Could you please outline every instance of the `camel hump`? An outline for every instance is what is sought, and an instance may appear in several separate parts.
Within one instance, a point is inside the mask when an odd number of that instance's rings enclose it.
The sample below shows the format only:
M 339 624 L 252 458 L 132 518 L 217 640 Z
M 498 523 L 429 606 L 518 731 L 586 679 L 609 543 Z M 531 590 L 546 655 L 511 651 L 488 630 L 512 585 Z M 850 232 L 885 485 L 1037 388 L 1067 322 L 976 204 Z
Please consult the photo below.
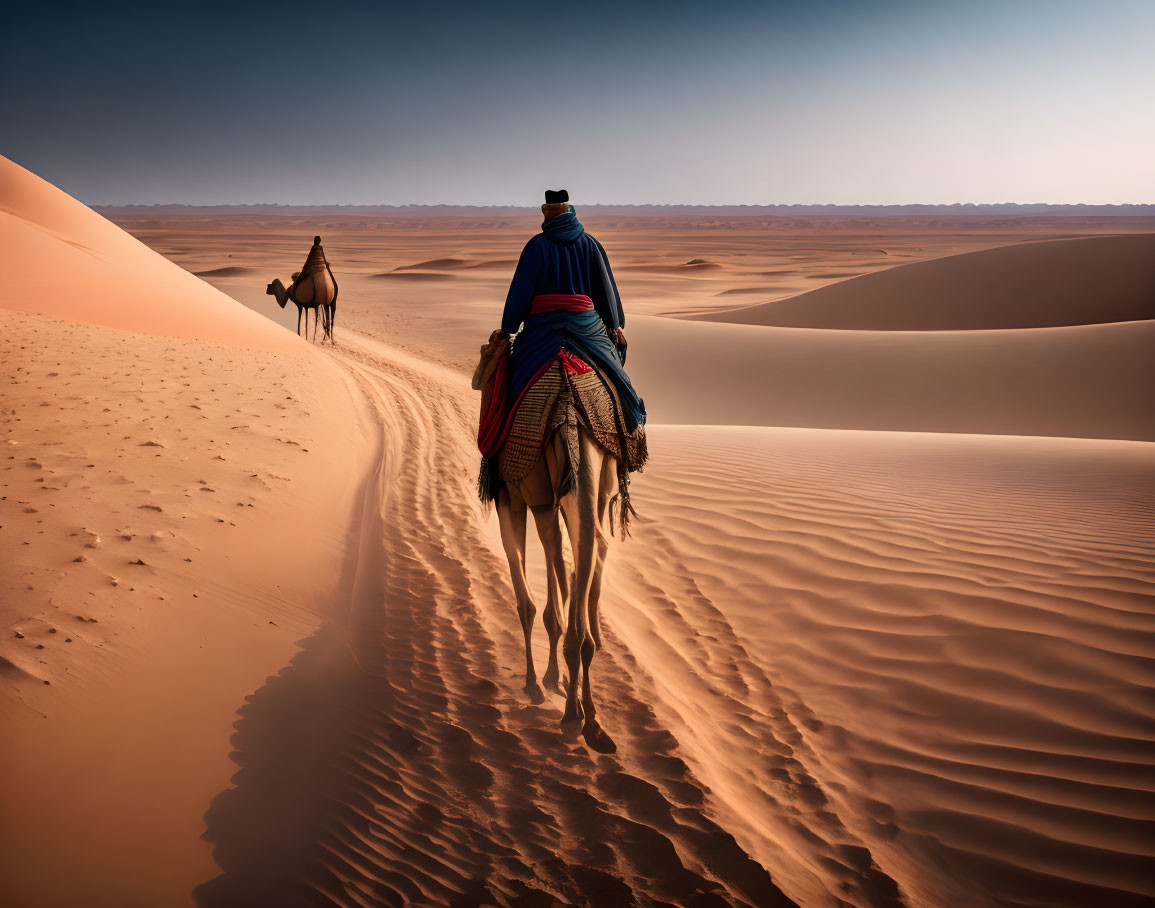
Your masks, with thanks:
M 313 289 L 315 301 L 323 305 L 327 305 L 335 300 L 336 294 L 336 287 L 335 283 L 327 269 L 313 273 Z
M 294 283 L 293 292 L 293 297 L 296 302 L 308 305 L 318 304 L 327 305 L 333 301 L 336 296 L 336 286 L 326 270 L 322 270 L 306 275 Z

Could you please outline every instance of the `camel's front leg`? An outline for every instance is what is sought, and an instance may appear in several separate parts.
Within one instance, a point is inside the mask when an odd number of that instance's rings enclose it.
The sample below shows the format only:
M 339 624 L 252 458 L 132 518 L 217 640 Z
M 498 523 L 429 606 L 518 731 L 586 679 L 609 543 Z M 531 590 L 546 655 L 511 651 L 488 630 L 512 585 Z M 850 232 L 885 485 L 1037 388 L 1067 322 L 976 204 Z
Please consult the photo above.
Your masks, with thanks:
M 303 310 L 301 306 L 298 306 L 298 316 L 297 335 L 301 337 L 301 319 Z M 306 324 L 307 327 L 307 321 Z
M 537 682 L 530 645 L 536 609 L 525 577 L 526 504 L 520 497 L 514 498 L 507 488 L 503 488 L 497 499 L 497 509 L 502 540 L 509 564 L 516 598 L 518 615 L 523 629 L 526 662 L 525 688 L 534 703 L 543 703 L 545 696 Z

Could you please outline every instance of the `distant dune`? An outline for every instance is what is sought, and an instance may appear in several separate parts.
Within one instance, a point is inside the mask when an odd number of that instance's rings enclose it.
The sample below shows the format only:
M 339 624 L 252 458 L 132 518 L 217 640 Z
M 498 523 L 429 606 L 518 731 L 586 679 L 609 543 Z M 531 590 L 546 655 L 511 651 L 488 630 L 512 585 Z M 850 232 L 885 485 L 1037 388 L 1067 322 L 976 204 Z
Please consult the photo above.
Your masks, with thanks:
M 620 266 L 620 270 L 629 270 L 647 272 L 677 274 L 719 271 L 724 270 L 726 266 L 710 260 L 699 258 L 694 258 L 683 262 L 674 264 L 662 262 L 648 262 L 630 263 Z
M 222 277 L 245 276 L 255 273 L 256 269 L 242 266 L 228 266 L 217 268 L 193 272 L 197 277 Z
M 1155 440 L 1155 321 L 1019 330 L 952 332 L 873 332 L 765 327 L 639 316 L 629 319 L 629 372 L 643 395 L 652 421 L 665 423 L 790 426 Z
M 453 275 L 434 272 L 399 270 L 397 271 L 375 273 L 369 276 L 375 279 L 383 279 L 420 282 L 453 280 Z
M 1026 243 L 909 264 L 825 286 L 791 298 L 696 317 L 713 321 L 793 327 L 918 331 L 1048 327 L 1155 319 L 1155 233 Z
M 410 265 L 400 266 L 394 270 L 398 272 L 422 270 L 432 271 L 443 270 L 450 270 L 474 266 L 470 260 L 451 257 L 431 260 Z
M 762 287 L 751 287 L 749 288 L 737 288 L 729 289 L 718 292 L 715 296 L 721 297 L 725 296 L 740 295 L 765 294 L 768 288 Z

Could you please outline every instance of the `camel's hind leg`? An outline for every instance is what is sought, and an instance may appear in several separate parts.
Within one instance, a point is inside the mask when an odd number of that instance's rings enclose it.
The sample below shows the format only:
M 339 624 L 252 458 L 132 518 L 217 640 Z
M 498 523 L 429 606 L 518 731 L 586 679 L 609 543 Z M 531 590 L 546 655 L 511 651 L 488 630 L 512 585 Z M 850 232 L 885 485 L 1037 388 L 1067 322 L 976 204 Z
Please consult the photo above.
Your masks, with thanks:
M 582 733 L 588 745 L 597 752 L 608 753 L 616 751 L 616 746 L 597 722 L 590 671 L 597 646 L 591 630 L 589 606 L 597 559 L 599 529 L 598 524 L 598 497 L 604 454 L 584 431 L 579 434 L 579 457 L 575 487 L 562 501 L 575 559 L 574 583 L 570 598 L 570 612 L 564 650 L 570 673 L 567 690 L 567 702 L 563 726 L 584 717 Z M 577 670 L 579 657 L 582 671 L 582 695 L 579 707 L 577 688 Z
M 517 605 L 517 611 L 523 629 L 526 661 L 525 689 L 536 704 L 544 701 L 544 694 L 537 682 L 532 656 L 531 645 L 533 623 L 536 611 L 525 576 L 526 528 L 526 502 L 519 496 L 513 496 L 508 488 L 502 488 L 497 500 L 497 509 L 501 536 L 509 564 Z
M 608 553 L 610 540 L 609 525 L 609 513 L 610 501 L 617 488 L 617 459 L 603 452 L 603 459 L 597 498 L 597 541 L 595 561 L 588 606 L 590 629 L 597 648 L 601 648 L 600 594 L 605 561 Z

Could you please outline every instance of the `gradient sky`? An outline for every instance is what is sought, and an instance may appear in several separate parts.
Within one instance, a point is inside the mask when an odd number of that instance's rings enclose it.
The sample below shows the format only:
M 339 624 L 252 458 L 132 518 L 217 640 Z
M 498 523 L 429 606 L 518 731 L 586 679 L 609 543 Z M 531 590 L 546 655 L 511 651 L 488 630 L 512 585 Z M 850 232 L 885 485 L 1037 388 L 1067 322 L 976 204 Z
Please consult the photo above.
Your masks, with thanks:
M 577 203 L 746 203 L 1155 202 L 1155 3 L 1150 0 L 811 0 L 807 2 L 586 2 L 288 3 L 159 2 L 148 4 L 27 2 L 6 11 L 0 53 L 0 152 L 89 203 L 535 204 L 544 186 L 567 186 Z

